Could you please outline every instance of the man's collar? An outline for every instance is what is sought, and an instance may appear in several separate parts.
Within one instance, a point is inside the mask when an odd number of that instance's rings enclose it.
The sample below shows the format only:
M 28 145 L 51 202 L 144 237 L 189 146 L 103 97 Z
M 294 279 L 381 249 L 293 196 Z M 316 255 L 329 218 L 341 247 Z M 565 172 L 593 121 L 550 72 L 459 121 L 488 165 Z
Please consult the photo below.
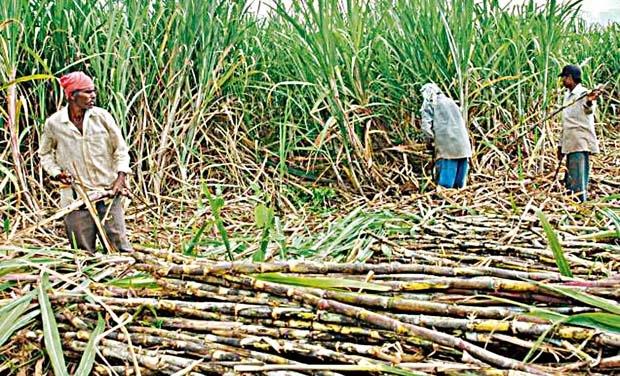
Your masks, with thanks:
M 570 95 L 577 94 L 577 95 L 582 93 L 586 91 L 586 90 L 579 82 L 569 93 Z
M 69 112 L 68 105 L 67 105 L 60 110 L 60 121 L 64 123 L 72 123 L 69 117 Z M 84 116 L 85 121 L 92 113 L 92 111 L 88 110 L 86 110 Z
M 69 116 L 68 109 L 68 105 L 67 105 L 60 110 L 60 121 L 64 123 L 69 123 L 71 122 Z

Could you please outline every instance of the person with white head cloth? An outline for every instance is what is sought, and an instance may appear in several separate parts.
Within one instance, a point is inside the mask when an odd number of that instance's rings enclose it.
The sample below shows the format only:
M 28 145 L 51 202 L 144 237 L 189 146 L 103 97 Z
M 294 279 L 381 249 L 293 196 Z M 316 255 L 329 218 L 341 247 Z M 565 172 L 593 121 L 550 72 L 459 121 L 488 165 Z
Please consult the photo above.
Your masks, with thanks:
M 473 155 L 469 137 L 461 111 L 455 101 L 443 94 L 440 88 L 435 83 L 427 83 L 422 88 L 423 103 L 421 109 L 421 127 L 423 132 L 434 141 L 435 155 L 435 178 L 438 185 L 447 188 L 461 188 L 465 186 L 469 167 L 469 158 Z

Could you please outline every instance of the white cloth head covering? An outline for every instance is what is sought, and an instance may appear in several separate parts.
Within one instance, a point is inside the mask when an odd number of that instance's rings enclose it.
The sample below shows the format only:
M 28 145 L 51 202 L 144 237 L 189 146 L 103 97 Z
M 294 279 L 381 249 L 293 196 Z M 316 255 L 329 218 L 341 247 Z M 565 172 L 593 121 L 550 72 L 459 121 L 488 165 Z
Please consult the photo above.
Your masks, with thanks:
M 421 89 L 422 96 L 425 101 L 428 101 L 434 104 L 436 103 L 436 99 L 438 95 L 442 93 L 441 89 L 434 83 L 428 83 L 424 85 L 423 85 Z

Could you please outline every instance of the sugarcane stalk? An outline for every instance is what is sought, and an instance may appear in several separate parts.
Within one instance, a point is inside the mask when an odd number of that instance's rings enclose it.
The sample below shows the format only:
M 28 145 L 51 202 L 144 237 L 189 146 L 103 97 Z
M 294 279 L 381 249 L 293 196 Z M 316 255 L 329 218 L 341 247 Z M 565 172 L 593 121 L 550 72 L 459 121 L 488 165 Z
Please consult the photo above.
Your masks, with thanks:
M 220 346 L 233 352 L 236 347 L 241 351 L 247 351 L 254 358 L 264 362 L 276 364 L 304 364 L 297 361 L 291 360 L 278 355 L 269 354 L 265 352 L 260 352 L 244 348 L 256 343 L 255 341 L 245 341 L 249 337 L 237 338 L 233 338 L 211 335 L 202 335 L 198 336 L 193 334 L 174 332 L 161 329 L 145 327 L 130 327 L 130 331 L 138 333 L 149 333 L 151 334 L 182 341 L 191 341 L 208 346 Z M 327 371 L 317 373 L 317 375 L 326 376 L 334 376 L 339 374 Z M 264 342 L 264 337 L 259 337 L 251 336 L 250 338 L 263 339 Z M 266 346 L 257 346 L 262 349 Z
M 521 279 L 552 282 L 560 282 L 574 280 L 557 273 L 537 273 L 517 272 L 498 268 L 482 267 L 440 267 L 432 265 L 392 263 L 386 264 L 351 263 L 350 264 L 313 262 L 309 261 L 297 261 L 255 264 L 243 261 L 235 262 L 217 262 L 197 261 L 177 255 L 175 259 L 184 263 L 180 265 L 159 262 L 149 259 L 146 255 L 137 257 L 140 261 L 152 262 L 158 265 L 170 267 L 170 271 L 161 275 L 218 275 L 226 273 L 247 274 L 270 273 L 321 274 L 367 274 L 371 271 L 375 274 L 410 274 L 415 273 L 431 275 L 452 276 L 493 276 L 501 278 Z M 165 253 L 160 252 L 153 252 L 154 256 Z M 144 269 L 144 265 L 139 265 Z
M 554 325 L 548 324 L 542 324 L 512 320 L 492 320 L 470 319 L 460 319 L 420 315 L 409 315 L 385 313 L 401 321 L 421 326 L 453 330 L 459 330 L 473 332 L 506 332 L 531 336 L 536 337 L 541 335 L 550 329 Z M 559 338 L 580 341 L 588 339 L 603 346 L 616 346 L 620 345 L 620 335 L 608 333 L 598 333 L 593 329 L 586 328 L 567 325 L 563 325 L 555 329 L 553 335 Z
M 468 352 L 484 362 L 504 368 L 513 369 L 544 375 L 546 372 L 542 367 L 525 364 L 519 361 L 496 354 L 453 336 L 433 330 L 401 322 L 395 319 L 358 307 L 322 297 L 315 296 L 300 289 L 283 286 L 246 277 L 243 281 L 245 285 L 261 291 L 266 291 L 277 295 L 290 297 L 320 309 L 333 311 L 394 332 L 401 335 L 405 334 L 425 339 L 444 346 Z

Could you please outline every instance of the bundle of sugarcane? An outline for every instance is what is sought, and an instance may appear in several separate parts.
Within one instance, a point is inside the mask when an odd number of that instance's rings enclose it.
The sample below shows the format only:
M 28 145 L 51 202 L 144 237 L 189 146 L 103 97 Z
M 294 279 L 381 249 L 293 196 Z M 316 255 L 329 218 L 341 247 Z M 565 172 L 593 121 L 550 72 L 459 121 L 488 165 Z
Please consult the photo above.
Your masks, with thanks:
M 0 267 L 3 277 L 0 311 L 0 351 L 5 357 L 2 369 L 24 369 L 27 375 L 52 367 L 54 374 L 122 374 L 161 375 L 252 374 L 289 375 L 389 374 L 410 375 L 443 374 L 605 374 L 619 367 L 618 350 L 620 343 L 619 279 L 593 271 L 589 278 L 568 277 L 552 271 L 503 269 L 476 265 L 440 266 L 429 263 L 333 263 L 302 261 L 268 263 L 236 262 L 217 262 L 141 247 L 131 256 L 95 256 L 74 252 L 31 250 L 9 247 Z M 36 349 L 44 349 L 49 358 L 42 357 Z

